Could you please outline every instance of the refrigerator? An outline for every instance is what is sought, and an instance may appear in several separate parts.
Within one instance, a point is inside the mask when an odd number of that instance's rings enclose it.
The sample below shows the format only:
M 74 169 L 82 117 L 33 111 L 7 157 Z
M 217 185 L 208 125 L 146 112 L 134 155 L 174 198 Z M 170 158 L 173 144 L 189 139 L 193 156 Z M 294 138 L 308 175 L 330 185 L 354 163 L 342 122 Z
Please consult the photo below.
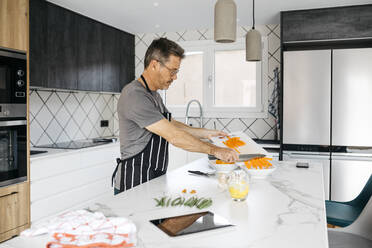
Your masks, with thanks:
M 283 51 L 283 88 L 282 143 L 283 159 L 288 160 L 307 160 L 319 162 L 323 168 L 325 198 L 337 201 L 348 201 L 356 197 L 362 189 L 372 172 L 372 48 L 360 48 L 356 49 L 334 49 L 295 51 Z

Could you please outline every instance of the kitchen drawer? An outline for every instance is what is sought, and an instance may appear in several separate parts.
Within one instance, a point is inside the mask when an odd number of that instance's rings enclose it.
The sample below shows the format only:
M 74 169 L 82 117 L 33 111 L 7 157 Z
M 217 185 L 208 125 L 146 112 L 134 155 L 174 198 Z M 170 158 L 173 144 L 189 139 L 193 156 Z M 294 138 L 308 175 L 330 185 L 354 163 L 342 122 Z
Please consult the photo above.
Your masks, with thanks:
M 24 225 L 28 223 L 29 203 L 28 190 L 27 183 L 24 183 L 15 185 L 7 187 L 1 188 L 0 189 L 0 234 L 4 233 L 11 230 Z
M 357 197 L 365 185 L 372 173 L 372 161 L 358 159 L 350 157 L 347 159 L 341 156 L 333 156 L 332 161 L 332 173 L 331 178 L 332 182 L 331 186 L 332 190 L 331 196 L 331 200 L 335 201 L 339 201 L 343 202 L 352 200 Z

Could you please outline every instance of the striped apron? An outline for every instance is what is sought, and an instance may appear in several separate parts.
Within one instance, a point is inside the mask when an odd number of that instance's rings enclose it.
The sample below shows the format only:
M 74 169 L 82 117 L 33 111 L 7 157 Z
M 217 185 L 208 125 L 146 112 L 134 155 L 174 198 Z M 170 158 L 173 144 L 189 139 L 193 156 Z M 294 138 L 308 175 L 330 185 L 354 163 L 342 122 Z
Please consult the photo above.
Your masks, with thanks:
M 129 158 L 123 160 L 117 157 L 117 164 L 112 177 L 112 183 L 115 188 L 116 193 L 122 192 L 138 185 L 165 174 L 168 166 L 168 146 L 169 144 L 165 139 L 158 135 L 153 133 L 151 138 L 144 149 L 137 154 Z M 164 111 L 163 116 L 169 121 L 171 121 L 171 113 Z M 147 90 L 151 92 L 143 76 L 141 77 L 145 84 Z

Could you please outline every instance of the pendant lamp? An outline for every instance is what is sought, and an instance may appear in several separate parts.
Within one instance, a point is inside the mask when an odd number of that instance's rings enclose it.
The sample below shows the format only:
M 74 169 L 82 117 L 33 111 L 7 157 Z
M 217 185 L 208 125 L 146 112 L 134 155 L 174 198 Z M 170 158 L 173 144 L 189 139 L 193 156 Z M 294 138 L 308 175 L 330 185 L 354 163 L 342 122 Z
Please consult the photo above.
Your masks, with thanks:
M 246 61 L 261 61 L 262 57 L 261 36 L 260 32 L 255 29 L 255 17 L 254 13 L 255 9 L 255 0 L 253 0 L 253 23 L 252 28 L 246 35 Z
M 230 43 L 236 41 L 236 17 L 237 13 L 235 1 L 231 0 L 218 0 L 215 5 L 214 22 L 214 41 L 222 43 Z

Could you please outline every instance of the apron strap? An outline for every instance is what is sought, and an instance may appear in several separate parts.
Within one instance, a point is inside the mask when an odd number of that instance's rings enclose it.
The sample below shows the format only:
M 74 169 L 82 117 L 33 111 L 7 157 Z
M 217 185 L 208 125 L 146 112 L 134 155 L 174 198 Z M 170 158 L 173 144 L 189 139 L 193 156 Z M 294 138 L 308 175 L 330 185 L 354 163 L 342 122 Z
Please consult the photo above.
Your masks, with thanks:
M 114 187 L 114 180 L 120 164 L 122 163 L 122 160 L 119 158 L 117 158 L 116 161 L 117 161 L 117 165 L 112 175 L 112 187 Z
M 146 87 L 147 91 L 151 94 L 152 94 L 151 90 L 150 90 L 146 80 L 145 79 L 143 75 L 141 75 L 141 79 L 142 79 Z

